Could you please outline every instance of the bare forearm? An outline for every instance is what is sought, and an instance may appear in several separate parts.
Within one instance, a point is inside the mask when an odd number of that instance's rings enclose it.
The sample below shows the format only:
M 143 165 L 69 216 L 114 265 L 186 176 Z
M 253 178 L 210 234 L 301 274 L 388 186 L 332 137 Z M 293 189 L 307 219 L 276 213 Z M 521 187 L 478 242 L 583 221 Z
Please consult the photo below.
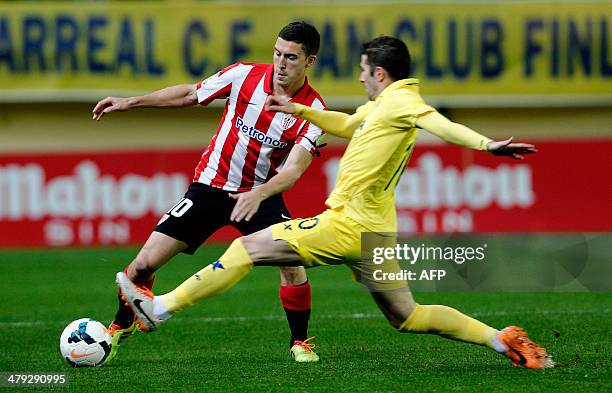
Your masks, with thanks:
M 299 174 L 295 173 L 294 171 L 288 170 L 283 170 L 270 179 L 269 181 L 260 186 L 256 189 L 260 194 L 262 196 L 262 200 L 283 192 L 291 188 L 299 178 Z
M 163 108 L 172 108 L 192 106 L 197 103 L 197 98 L 194 86 L 187 84 L 182 84 L 168 87 L 142 96 L 129 97 L 127 100 L 130 108 L 146 107 Z

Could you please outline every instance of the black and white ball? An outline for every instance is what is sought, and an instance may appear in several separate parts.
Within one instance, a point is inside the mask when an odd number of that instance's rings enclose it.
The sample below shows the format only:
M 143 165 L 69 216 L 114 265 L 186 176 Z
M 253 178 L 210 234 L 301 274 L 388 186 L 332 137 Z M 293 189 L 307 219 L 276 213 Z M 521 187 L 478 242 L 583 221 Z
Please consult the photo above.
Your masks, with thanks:
M 105 326 L 98 321 L 88 318 L 81 318 L 70 323 L 64 330 L 61 335 L 60 342 L 60 351 L 65 360 L 73 367 L 90 367 L 101 366 L 105 361 L 110 353 L 111 347 L 111 337 Z

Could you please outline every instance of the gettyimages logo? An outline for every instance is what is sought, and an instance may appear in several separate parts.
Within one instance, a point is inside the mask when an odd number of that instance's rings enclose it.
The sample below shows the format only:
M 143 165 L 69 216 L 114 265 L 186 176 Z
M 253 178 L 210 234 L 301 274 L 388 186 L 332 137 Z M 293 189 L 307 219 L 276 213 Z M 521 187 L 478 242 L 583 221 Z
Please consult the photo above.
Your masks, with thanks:
M 612 266 L 609 262 L 612 240 L 612 233 L 531 233 L 527 234 L 507 233 L 484 234 L 418 235 L 403 233 L 363 233 L 362 237 L 361 272 L 361 282 L 370 290 L 384 290 L 389 285 L 399 282 L 405 282 L 416 291 L 498 291 L 502 292 L 565 291 L 612 291 Z
M 423 244 L 417 247 L 413 247 L 407 244 L 396 244 L 395 247 L 375 247 L 372 251 L 373 256 L 372 260 L 374 264 L 381 264 L 386 260 L 390 260 L 405 261 L 412 265 L 425 261 L 442 261 L 453 262 L 460 265 L 466 262 L 475 261 L 483 261 L 485 258 L 485 252 L 487 244 L 475 247 L 456 247 L 426 246 Z

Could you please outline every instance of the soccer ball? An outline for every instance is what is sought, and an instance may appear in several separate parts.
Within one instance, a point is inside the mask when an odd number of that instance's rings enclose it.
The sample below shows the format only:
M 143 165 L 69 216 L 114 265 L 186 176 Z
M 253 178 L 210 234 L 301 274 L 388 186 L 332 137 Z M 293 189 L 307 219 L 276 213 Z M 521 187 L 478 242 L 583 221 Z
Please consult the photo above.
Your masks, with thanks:
M 63 331 L 60 338 L 60 351 L 65 360 L 73 367 L 88 367 L 101 366 L 109 355 L 111 350 L 111 337 L 104 325 L 97 321 L 89 318 L 81 318 L 70 323 Z

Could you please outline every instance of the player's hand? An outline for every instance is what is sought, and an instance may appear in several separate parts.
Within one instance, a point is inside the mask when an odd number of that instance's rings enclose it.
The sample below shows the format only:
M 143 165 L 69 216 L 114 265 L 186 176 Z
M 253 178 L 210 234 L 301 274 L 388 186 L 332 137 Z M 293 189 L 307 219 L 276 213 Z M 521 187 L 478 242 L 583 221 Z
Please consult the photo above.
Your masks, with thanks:
M 260 205 L 264 198 L 258 190 L 255 189 L 247 192 L 236 194 L 229 194 L 229 197 L 237 201 L 230 216 L 230 220 L 238 222 L 243 220 L 248 221 L 255 215 L 258 210 Z
M 501 141 L 492 141 L 487 144 L 487 151 L 491 152 L 493 155 L 500 156 L 507 156 L 511 157 L 515 159 L 524 160 L 523 154 L 533 154 L 538 152 L 534 145 L 523 143 L 512 143 L 513 137 L 510 137 L 509 139 Z
M 290 101 L 289 97 L 281 95 L 272 95 L 267 98 L 265 105 L 265 109 L 268 111 L 278 112 L 282 112 L 288 114 L 292 114 L 295 112 L 295 108 L 294 104 Z
M 92 111 L 93 116 L 92 119 L 96 120 L 100 120 L 104 114 L 109 113 L 115 111 L 126 111 L 129 107 L 128 98 L 108 97 L 98 102 Z

